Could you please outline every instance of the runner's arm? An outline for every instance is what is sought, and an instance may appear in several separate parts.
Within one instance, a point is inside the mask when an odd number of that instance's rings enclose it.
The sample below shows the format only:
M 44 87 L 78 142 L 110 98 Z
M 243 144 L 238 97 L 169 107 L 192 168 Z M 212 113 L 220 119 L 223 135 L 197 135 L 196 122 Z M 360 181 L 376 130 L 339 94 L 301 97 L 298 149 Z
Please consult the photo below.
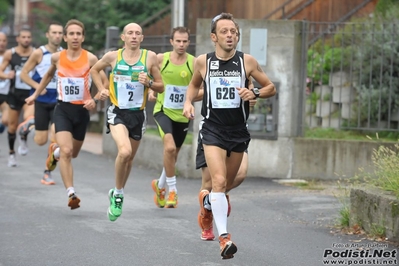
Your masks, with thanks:
M 39 62 L 40 57 L 42 56 L 42 52 L 41 49 L 36 49 L 29 57 L 27 61 L 24 65 L 21 71 L 20 77 L 23 82 L 27 84 L 31 87 L 36 90 L 39 85 L 39 84 L 30 77 L 29 72 L 30 72 L 35 69 L 35 68 Z

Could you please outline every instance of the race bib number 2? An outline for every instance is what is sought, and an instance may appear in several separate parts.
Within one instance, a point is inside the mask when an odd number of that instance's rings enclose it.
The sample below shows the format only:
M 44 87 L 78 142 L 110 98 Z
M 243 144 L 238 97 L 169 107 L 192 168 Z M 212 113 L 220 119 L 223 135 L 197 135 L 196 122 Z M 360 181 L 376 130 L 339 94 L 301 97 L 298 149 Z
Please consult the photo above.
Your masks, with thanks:
M 118 107 L 121 109 L 139 108 L 143 105 L 144 99 L 144 85 L 136 81 L 131 81 L 131 76 L 115 75 L 114 77 L 114 81 L 117 85 L 117 93 Z

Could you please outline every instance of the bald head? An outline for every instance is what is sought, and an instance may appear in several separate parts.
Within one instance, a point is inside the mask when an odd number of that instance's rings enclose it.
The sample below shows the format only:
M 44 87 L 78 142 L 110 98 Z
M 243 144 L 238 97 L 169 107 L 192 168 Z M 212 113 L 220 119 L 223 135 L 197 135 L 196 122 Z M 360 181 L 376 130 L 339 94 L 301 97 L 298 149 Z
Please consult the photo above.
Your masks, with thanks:
M 138 32 L 142 33 L 142 29 L 140 25 L 136 23 L 130 23 L 126 25 L 123 30 L 123 34 L 127 34 L 125 33 L 129 31 L 135 31 L 133 32 L 140 31 Z
M 5 33 L 1 32 L 0 33 L 0 54 L 3 54 L 5 51 L 7 47 L 7 37 Z

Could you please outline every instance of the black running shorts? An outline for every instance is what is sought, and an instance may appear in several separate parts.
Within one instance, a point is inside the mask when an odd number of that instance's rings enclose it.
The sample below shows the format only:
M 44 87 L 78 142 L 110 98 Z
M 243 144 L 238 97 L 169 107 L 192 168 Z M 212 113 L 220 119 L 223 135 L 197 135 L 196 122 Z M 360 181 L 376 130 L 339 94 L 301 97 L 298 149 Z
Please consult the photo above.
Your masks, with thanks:
M 247 151 L 248 146 L 250 141 L 250 135 L 247 128 L 245 124 L 239 126 L 233 127 L 222 127 L 205 120 L 200 123 L 200 128 L 198 138 L 198 142 L 196 158 L 196 169 L 202 168 L 207 166 L 206 162 L 203 148 L 203 144 L 208 145 L 217 146 L 227 151 L 227 156 L 230 156 L 231 152 L 238 152 L 238 153 Z
M 185 139 L 188 131 L 189 126 L 189 122 L 187 123 L 176 122 L 170 119 L 164 112 L 160 111 L 161 112 L 157 112 L 154 116 L 154 119 L 157 124 L 159 132 L 162 138 L 163 138 L 165 134 L 172 134 L 176 147 L 179 148 L 183 145 Z
M 46 103 L 35 101 L 34 107 L 35 119 L 35 129 L 41 131 L 47 131 L 50 123 L 53 123 L 53 116 L 56 103 Z
M 129 137 L 137 141 L 141 140 L 142 137 L 145 130 L 145 126 L 146 118 L 145 110 L 138 110 L 120 109 L 116 106 L 112 104 L 108 107 L 107 112 L 107 129 L 108 127 L 107 133 L 111 132 L 110 131 L 109 124 L 114 125 L 121 124 L 125 125 L 129 133 Z
M 30 95 L 30 90 L 26 90 L 16 89 L 12 92 L 10 91 L 7 97 L 7 102 L 10 108 L 14 110 L 18 111 L 22 110 L 23 106 L 26 104 L 25 99 L 29 97 Z
M 84 140 L 88 125 L 90 121 L 90 115 L 88 110 L 82 107 L 84 106 L 79 104 L 72 104 L 68 102 L 61 102 L 61 101 L 56 104 L 56 106 L 54 110 L 53 119 L 55 126 L 55 132 L 67 131 L 72 133 L 72 135 L 75 140 L 82 141 Z

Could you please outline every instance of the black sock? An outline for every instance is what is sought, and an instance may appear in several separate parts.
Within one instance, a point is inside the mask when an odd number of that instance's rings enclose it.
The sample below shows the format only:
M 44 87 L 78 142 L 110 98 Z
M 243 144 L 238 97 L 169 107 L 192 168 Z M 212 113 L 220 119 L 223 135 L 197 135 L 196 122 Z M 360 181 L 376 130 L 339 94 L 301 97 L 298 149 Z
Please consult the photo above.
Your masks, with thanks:
M 8 139 L 9 147 L 10 151 L 14 151 L 14 146 L 16 138 L 16 134 L 14 133 L 9 133 L 8 131 Z

